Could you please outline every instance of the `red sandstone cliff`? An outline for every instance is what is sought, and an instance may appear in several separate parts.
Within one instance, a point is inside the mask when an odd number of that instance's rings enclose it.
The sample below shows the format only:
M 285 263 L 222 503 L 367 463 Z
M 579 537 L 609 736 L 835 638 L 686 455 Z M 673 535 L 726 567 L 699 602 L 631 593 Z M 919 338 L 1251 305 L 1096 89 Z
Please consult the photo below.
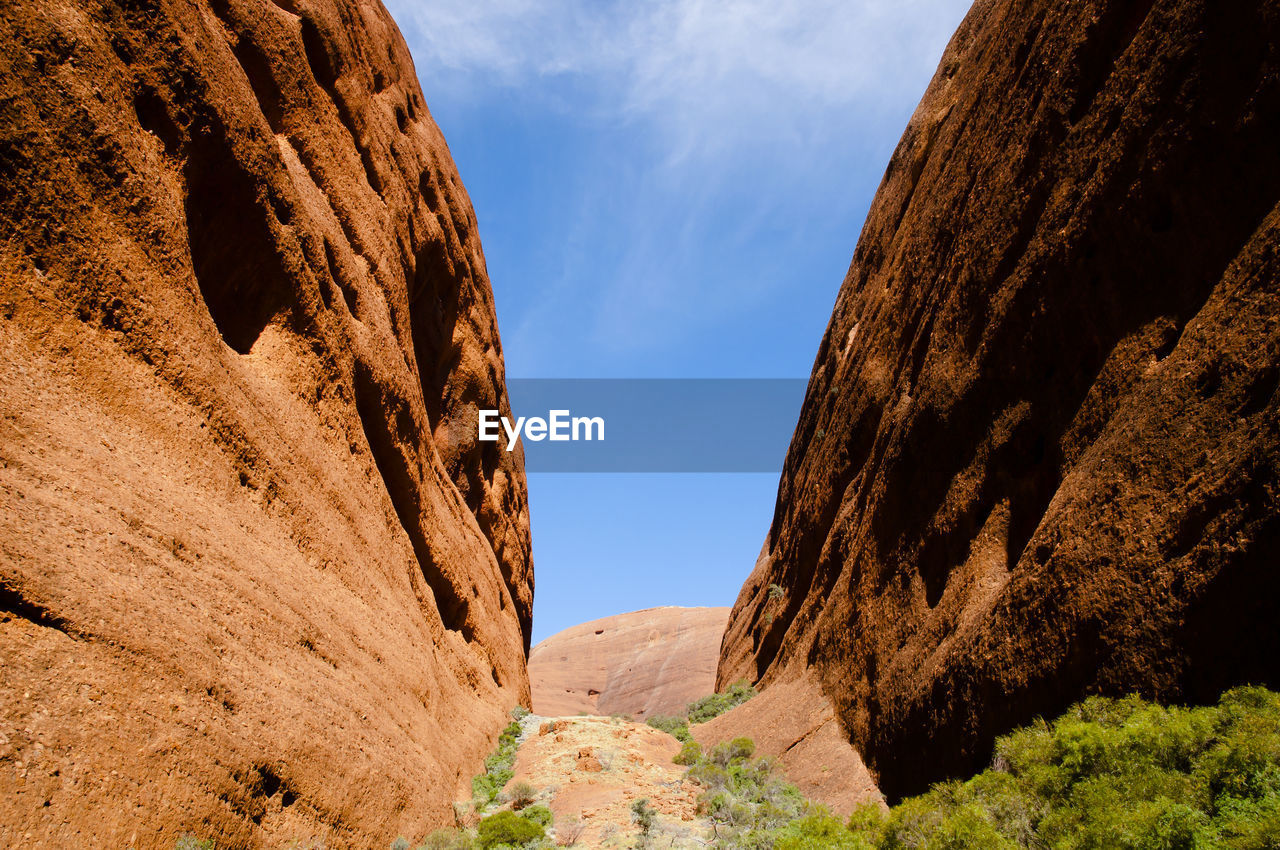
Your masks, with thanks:
M 651 716 L 684 714 L 688 703 L 713 693 L 719 645 L 730 609 L 661 607 L 609 617 L 574 626 L 540 642 L 530 653 L 529 666 L 534 711 L 542 715 L 625 714 L 642 720 Z
M 769 684 L 813 667 L 849 734 L 891 797 L 921 790 L 929 781 L 982 766 L 995 735 L 1091 693 L 1138 691 L 1164 699 L 1213 699 L 1222 687 L 1245 680 L 1280 685 L 1280 636 L 1273 610 L 1280 587 L 1280 209 L 1280 5 L 1273 2 L 979 0 L 956 35 L 890 162 L 819 349 L 763 551 L 733 610 L 718 671 L 721 685 L 745 676 Z
M 215 839 L 219 847 L 280 846 L 294 838 L 322 837 L 335 846 L 372 846 L 452 820 L 449 803 L 480 765 L 509 708 L 530 698 L 525 665 L 533 586 L 522 456 L 476 445 L 470 432 L 476 406 L 506 406 L 501 348 L 475 218 L 444 141 L 427 111 L 402 37 L 378 0 L 11 0 L 0 9 L 0 533 L 0 844 L 167 847 L 184 831 Z

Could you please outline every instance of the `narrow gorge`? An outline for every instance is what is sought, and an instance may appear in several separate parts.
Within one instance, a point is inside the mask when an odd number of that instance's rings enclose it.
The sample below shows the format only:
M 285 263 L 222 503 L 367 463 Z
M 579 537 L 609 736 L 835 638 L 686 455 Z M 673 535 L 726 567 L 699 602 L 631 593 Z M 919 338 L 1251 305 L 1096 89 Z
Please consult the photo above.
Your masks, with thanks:
M 478 440 L 480 410 L 512 417 L 497 310 L 472 202 L 422 93 L 408 45 L 381 0 L 7 0 L 0 13 L 0 484 L 0 847 L 267 848 L 749 847 L 755 850 L 943 846 L 885 839 L 907 813 L 938 782 L 955 801 L 975 774 L 1012 788 L 1011 733 L 1043 759 L 1063 734 L 1122 734 L 1126 722 L 1186 722 L 1175 779 L 1237 732 L 1265 785 L 1239 842 L 1213 844 L 1238 825 L 1197 821 L 1173 847 L 1263 847 L 1280 840 L 1280 695 L 1280 627 L 1280 159 L 1280 3 L 1201 0 L 976 0 L 953 37 L 878 186 L 815 358 L 760 553 L 731 609 L 623 598 L 639 611 L 588 620 L 533 644 L 533 536 L 523 445 Z M 689 529 L 624 534 L 629 507 L 591 512 L 589 567 L 569 576 L 571 623 L 605 612 L 586 584 L 617 582 L 626 547 Z M 702 547 L 677 564 L 642 562 L 643 592 L 702 594 L 721 554 Z M 945 846 L 1039 847 L 1048 809 L 1018 787 L 1028 824 L 983 814 L 992 839 Z M 519 335 L 558 309 L 530 271 Z M 501 120 L 463 138 L 516 147 Z M 730 523 L 722 505 L 698 504 L 694 524 Z M 751 566 L 749 551 L 717 603 L 727 602 Z M 599 194 L 629 205 L 612 173 Z M 545 167 L 521 149 L 520 167 Z

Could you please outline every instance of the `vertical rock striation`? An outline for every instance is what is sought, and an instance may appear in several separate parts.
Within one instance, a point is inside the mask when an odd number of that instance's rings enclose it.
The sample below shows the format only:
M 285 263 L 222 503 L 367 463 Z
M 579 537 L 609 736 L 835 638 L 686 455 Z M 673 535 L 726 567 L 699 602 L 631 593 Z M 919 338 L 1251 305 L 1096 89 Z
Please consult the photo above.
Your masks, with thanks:
M 506 406 L 502 352 L 475 218 L 442 136 L 427 112 L 404 41 L 378 0 L 11 0 L 0 12 L 0 433 L 0 842 L 167 847 L 184 831 L 236 848 L 318 837 L 343 846 L 373 846 L 453 820 L 449 804 L 480 765 L 509 708 L 530 698 L 526 667 L 533 587 L 523 457 L 474 440 L 474 409 Z
M 847 731 L 892 798 L 984 763 L 994 736 L 1091 693 L 1141 692 L 1162 699 L 1211 700 L 1224 687 L 1244 680 L 1280 685 L 1280 637 L 1272 605 L 1280 589 L 1280 159 L 1280 4 L 1185 0 L 979 0 L 957 33 L 888 166 L 821 345 L 779 489 L 776 513 L 759 562 L 737 601 L 722 648 L 718 681 L 783 679 L 800 668 L 815 668 Z

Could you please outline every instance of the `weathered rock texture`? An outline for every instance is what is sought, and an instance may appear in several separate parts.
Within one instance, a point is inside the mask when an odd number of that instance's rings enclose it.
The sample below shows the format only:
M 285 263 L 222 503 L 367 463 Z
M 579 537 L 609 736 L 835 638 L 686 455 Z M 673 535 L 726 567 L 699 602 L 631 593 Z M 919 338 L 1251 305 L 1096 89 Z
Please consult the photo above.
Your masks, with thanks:
M 1222 687 L 1245 680 L 1280 685 L 1280 636 L 1273 610 L 1280 587 L 1280 210 L 1280 3 L 979 0 L 957 33 L 886 171 L 822 342 L 782 479 L 774 519 L 759 562 L 736 603 L 723 648 L 718 681 L 779 678 L 792 667 L 814 666 L 850 735 L 892 798 L 984 763 L 995 735 L 1090 693 L 1138 691 L 1163 699 L 1211 700 Z
M 714 692 L 718 652 L 730 609 L 661 607 L 609 617 L 574 626 L 540 642 L 528 656 L 534 711 L 545 716 L 588 714 L 622 714 L 641 719 L 658 715 L 684 714 L 687 704 Z
M 282 846 L 291 838 L 326 837 L 332 846 L 378 846 L 453 819 L 449 803 L 480 765 L 509 708 L 529 697 L 525 665 L 533 589 L 522 456 L 468 442 L 477 406 L 506 406 L 502 357 L 475 217 L 440 133 L 427 113 L 405 44 L 378 0 L 11 0 L 0 9 L 0 511 L 0 845 L 171 847 L 181 831 L 209 837 L 221 847 Z

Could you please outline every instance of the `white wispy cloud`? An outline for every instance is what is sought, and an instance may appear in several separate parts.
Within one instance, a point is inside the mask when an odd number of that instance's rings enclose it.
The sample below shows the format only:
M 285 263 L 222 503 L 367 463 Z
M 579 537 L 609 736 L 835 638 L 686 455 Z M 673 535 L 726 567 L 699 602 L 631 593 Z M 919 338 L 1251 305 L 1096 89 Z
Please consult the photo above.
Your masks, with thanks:
M 945 42 L 967 0 L 658 0 L 624 3 L 577 0 L 542 2 L 530 0 L 390 0 L 390 8 L 410 34 L 421 74 L 450 74 L 460 85 L 521 87 L 548 76 L 576 77 L 597 95 L 592 106 L 602 117 L 637 122 L 667 135 L 668 148 L 676 157 L 712 152 L 744 140 L 805 137 L 822 130 L 833 109 L 866 110 L 919 94 L 921 69 L 936 66 L 938 45 Z
M 767 311 L 802 288 L 824 312 L 852 251 L 858 222 L 891 149 L 971 0 L 385 0 L 406 36 L 432 110 L 447 102 L 454 127 L 483 127 L 489 167 L 553 171 L 538 185 L 554 196 L 527 202 L 500 188 L 486 201 L 509 212 L 504 225 L 491 225 L 477 203 L 486 250 L 508 261 L 490 264 L 497 290 L 511 282 L 538 296 L 503 314 L 506 355 L 518 373 L 576 374 L 578 350 L 594 352 L 592 363 L 638 374 L 685 346 L 696 359 L 697 340 L 716 334 L 750 335 L 751 311 Z M 530 126 L 543 144 L 552 135 L 574 152 L 571 163 L 525 153 Z M 828 252 L 819 283 L 805 275 L 816 264 L 804 261 L 825 238 Z M 494 139 L 512 125 L 514 137 Z

